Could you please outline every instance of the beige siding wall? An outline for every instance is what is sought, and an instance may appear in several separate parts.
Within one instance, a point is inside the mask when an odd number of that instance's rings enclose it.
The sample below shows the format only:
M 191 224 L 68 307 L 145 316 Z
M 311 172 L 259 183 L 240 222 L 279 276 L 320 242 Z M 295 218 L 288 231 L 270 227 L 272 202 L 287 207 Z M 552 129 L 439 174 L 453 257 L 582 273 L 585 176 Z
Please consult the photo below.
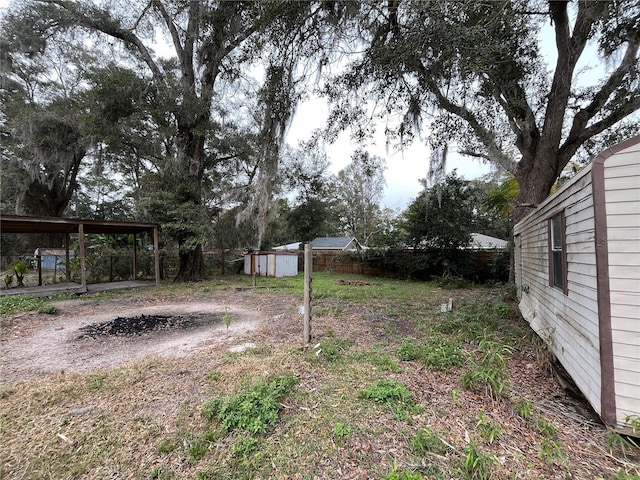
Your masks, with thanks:
M 640 416 L 640 145 L 636 144 L 608 158 L 605 162 L 605 191 L 606 201 L 609 272 L 611 303 L 611 315 L 614 361 L 614 370 L 617 416 L 618 422 L 623 424 L 628 416 Z
M 519 265 L 516 265 L 521 311 L 534 330 L 544 339 L 585 396 L 600 414 L 600 369 L 598 315 L 594 230 L 594 216 L 591 180 L 591 167 L 587 167 L 570 183 L 539 206 L 535 213 L 531 214 L 516 226 L 515 233 L 520 235 Z M 563 210 L 565 211 L 568 272 L 568 295 L 564 295 L 562 291 L 549 286 L 548 245 L 548 218 Z

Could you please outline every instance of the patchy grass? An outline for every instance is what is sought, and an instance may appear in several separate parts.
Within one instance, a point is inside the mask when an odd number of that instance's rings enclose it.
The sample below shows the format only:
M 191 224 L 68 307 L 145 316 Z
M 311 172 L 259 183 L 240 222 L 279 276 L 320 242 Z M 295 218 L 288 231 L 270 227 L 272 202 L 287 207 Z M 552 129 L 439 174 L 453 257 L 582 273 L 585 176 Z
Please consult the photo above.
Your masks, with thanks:
M 260 312 L 265 321 L 250 339 L 258 348 L 239 354 L 229 354 L 223 344 L 185 358 L 148 358 L 108 370 L 53 375 L 0 386 L 1 479 L 54 478 L 253 479 L 257 478 L 382 479 L 627 479 L 638 478 L 639 450 L 635 444 L 619 440 L 591 418 L 586 404 L 566 395 L 537 360 L 539 345 L 515 312 L 513 304 L 500 288 L 441 289 L 434 284 L 368 278 L 369 286 L 341 285 L 336 280 L 358 280 L 362 277 L 342 274 L 314 274 L 313 347 L 300 348 L 301 325 L 297 309 L 302 299 L 302 279 L 257 279 L 261 288 L 236 292 L 235 287 L 251 287 L 251 278 L 241 276 L 188 285 L 173 285 L 92 296 L 93 303 L 120 301 L 130 303 L 208 300 L 223 305 L 240 305 Z M 453 312 L 440 313 L 440 305 L 453 298 Z
M 8 296 L 0 297 L 0 314 L 9 314 L 24 311 L 34 311 L 40 313 L 51 314 L 56 312 L 55 306 L 43 299 L 34 297 L 29 295 Z

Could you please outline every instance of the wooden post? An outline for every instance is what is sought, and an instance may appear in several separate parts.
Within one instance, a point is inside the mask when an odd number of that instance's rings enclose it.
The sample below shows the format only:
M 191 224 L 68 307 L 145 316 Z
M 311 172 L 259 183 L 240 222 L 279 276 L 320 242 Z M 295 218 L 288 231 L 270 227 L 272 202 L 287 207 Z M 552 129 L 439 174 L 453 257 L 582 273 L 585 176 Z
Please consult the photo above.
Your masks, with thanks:
M 312 317 L 311 312 L 312 290 L 312 277 L 313 261 L 312 248 L 311 244 L 305 244 L 304 255 L 304 312 L 303 335 L 303 344 L 308 344 L 311 340 L 311 321 Z
M 65 271 L 66 283 L 71 282 L 71 276 L 70 253 L 70 234 L 66 232 L 65 237 Z
M 160 274 L 161 276 L 159 253 L 159 243 L 158 228 L 154 226 L 153 231 L 154 252 L 155 262 L 155 277 L 156 285 L 160 286 Z
M 133 237 L 133 265 L 132 263 L 133 273 L 132 278 L 134 281 L 137 280 L 137 249 L 137 236 L 134 232 Z
M 84 225 L 80 223 L 78 227 L 79 241 L 79 245 L 80 265 L 80 269 L 81 285 L 86 293 L 87 287 L 87 277 L 85 255 L 85 246 Z

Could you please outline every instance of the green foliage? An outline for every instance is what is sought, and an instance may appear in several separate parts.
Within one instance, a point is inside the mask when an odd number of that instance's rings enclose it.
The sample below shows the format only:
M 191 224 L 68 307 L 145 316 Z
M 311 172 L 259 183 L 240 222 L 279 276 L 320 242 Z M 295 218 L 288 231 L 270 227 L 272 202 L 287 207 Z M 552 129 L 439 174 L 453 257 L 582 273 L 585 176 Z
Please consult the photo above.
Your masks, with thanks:
M 258 438 L 251 436 L 252 437 L 245 438 L 239 437 L 235 439 L 231 447 L 231 454 L 235 457 L 241 457 L 245 458 L 249 456 L 257 450 L 260 442 Z
M 481 385 L 485 387 L 489 394 L 494 398 L 502 394 L 506 388 L 506 382 L 508 378 L 505 366 L 505 355 L 510 354 L 513 349 L 509 346 L 498 341 L 496 335 L 485 330 L 480 340 L 479 345 L 482 352 L 480 363 L 473 359 L 471 361 L 471 369 L 464 374 L 461 380 L 462 384 L 466 389 L 473 390 L 478 389 Z
M 204 404 L 201 412 L 206 419 L 219 421 L 223 431 L 230 432 L 237 429 L 245 430 L 250 433 L 264 433 L 268 427 L 276 423 L 281 406 L 280 400 L 291 392 L 298 380 L 294 377 L 289 375 L 275 379 L 268 383 L 258 382 L 249 387 L 246 391 L 235 395 L 228 400 L 224 402 L 219 399 L 214 399 Z
M 469 244 L 474 227 L 473 205 L 471 198 L 469 183 L 459 178 L 455 172 L 445 178 L 444 182 L 436 187 L 426 190 L 411 203 L 403 215 L 404 220 L 402 226 L 406 233 L 406 243 L 412 246 L 417 250 L 424 250 L 429 252 L 429 265 L 422 273 L 416 272 L 420 277 L 429 276 L 462 276 L 469 266 L 469 256 L 459 254 L 461 250 Z
M 0 297 L 0 314 L 16 313 L 22 311 L 35 311 L 39 313 L 51 314 L 55 313 L 56 309 L 55 306 L 42 299 L 27 295 L 17 295 L 13 296 L 8 296 Z
M 625 422 L 631 426 L 632 430 L 635 435 L 640 435 L 640 415 L 630 415 L 625 418 Z
M 430 428 L 422 428 L 417 433 L 415 437 L 411 439 L 411 445 L 414 451 L 418 453 L 424 453 L 431 452 L 439 455 L 443 455 L 448 452 L 448 448 L 438 435 L 436 435 Z
M 556 462 L 563 461 L 565 458 L 560 442 L 547 438 L 543 438 L 540 445 L 539 457 L 546 463 L 549 468 L 553 468 L 553 467 Z
M 533 406 L 531 402 L 522 398 L 518 397 L 515 401 L 514 408 L 516 412 L 521 418 L 526 419 L 531 418 L 532 414 L 532 410 Z
M 554 425 L 549 421 L 544 418 L 540 417 L 541 418 L 536 419 L 536 428 L 539 433 L 544 436 L 548 438 L 552 438 L 556 436 L 556 429 Z
M 410 413 L 419 413 L 421 409 L 414 401 L 411 393 L 404 384 L 395 381 L 383 379 L 376 382 L 374 384 L 358 393 L 359 398 L 370 400 L 376 403 L 385 405 L 393 411 L 395 417 L 399 419 L 406 419 Z
M 426 342 L 417 345 L 407 339 L 398 347 L 397 352 L 400 359 L 404 361 L 418 360 L 433 370 L 449 372 L 453 367 L 460 366 L 462 362 L 461 348 L 460 343 L 455 341 L 444 338 L 429 338 Z
M 343 441 L 350 435 L 352 431 L 352 427 L 348 426 L 341 422 L 338 422 L 334 427 L 332 433 L 334 439 L 338 441 Z
M 606 479 L 603 477 L 598 477 L 594 480 L 640 480 L 640 475 L 628 473 L 621 469 L 613 476 L 609 477 Z
M 492 477 L 492 468 L 496 463 L 495 459 L 490 455 L 486 455 L 479 451 L 475 443 L 471 441 L 468 446 L 463 449 L 462 454 L 462 458 L 459 463 L 461 472 L 464 478 L 471 480 L 490 480 Z
M 625 454 L 627 449 L 636 449 L 640 448 L 637 439 L 632 439 L 634 438 L 628 436 L 622 435 L 612 430 L 608 429 L 606 432 L 606 443 L 608 448 L 611 453 L 615 450 L 618 450 L 624 452 Z
M 232 322 L 233 318 L 233 314 L 230 312 L 229 307 L 225 307 L 225 312 L 222 317 L 223 324 L 225 325 L 227 330 L 228 330 Z
M 481 436 L 490 444 L 494 442 L 497 439 L 501 432 L 501 428 L 499 423 L 492 421 L 483 413 L 479 416 L 477 421 L 476 426 Z
M 398 467 L 394 465 L 389 472 L 380 479 L 383 480 L 424 480 L 424 478 L 421 474 L 417 472 L 413 472 L 406 470 L 398 470 Z
M 156 450 L 159 454 L 164 455 L 168 454 L 176 450 L 178 446 L 174 440 L 168 439 L 162 439 L 156 447 Z
M 348 339 L 330 338 L 330 339 L 320 342 L 320 352 L 319 356 L 331 363 L 335 363 L 342 360 L 344 354 L 354 342 L 352 339 Z

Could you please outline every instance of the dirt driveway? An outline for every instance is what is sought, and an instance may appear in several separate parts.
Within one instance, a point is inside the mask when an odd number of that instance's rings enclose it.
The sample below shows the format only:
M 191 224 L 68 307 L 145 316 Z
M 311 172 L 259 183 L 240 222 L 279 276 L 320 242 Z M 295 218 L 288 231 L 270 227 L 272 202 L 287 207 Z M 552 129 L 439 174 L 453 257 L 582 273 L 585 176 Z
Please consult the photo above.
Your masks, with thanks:
M 175 303 L 128 299 L 98 303 L 91 300 L 75 300 L 55 302 L 57 312 L 53 315 L 24 313 L 2 320 L 3 333 L 0 345 L 0 384 L 62 372 L 76 372 L 115 367 L 129 361 L 148 356 L 165 357 L 182 357 L 223 344 L 231 345 L 241 343 L 260 326 L 262 319 L 271 318 L 268 313 L 246 305 L 246 297 L 241 305 L 231 304 L 227 299 L 199 299 L 192 301 L 179 300 Z M 113 335 L 87 335 L 87 325 L 101 325 L 128 318 L 143 317 L 177 318 L 181 321 L 147 331 Z M 228 328 L 222 318 L 231 319 Z

